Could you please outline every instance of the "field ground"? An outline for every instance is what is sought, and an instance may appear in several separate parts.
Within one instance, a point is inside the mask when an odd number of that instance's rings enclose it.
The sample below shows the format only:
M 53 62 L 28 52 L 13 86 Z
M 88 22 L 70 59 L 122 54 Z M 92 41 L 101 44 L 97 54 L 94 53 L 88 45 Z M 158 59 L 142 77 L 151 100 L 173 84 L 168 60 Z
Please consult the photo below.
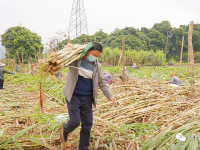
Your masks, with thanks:
M 115 84 L 110 86 L 111 90 L 117 101 L 117 105 L 113 106 L 103 95 L 99 89 L 99 96 L 97 108 L 94 108 L 94 123 L 91 132 L 90 149 L 127 149 L 125 150 L 134 149 L 159 149 L 200 149 L 200 145 L 198 140 L 187 140 L 192 134 L 199 135 L 199 118 L 200 108 L 199 104 L 200 88 L 200 68 L 195 67 L 196 79 L 196 90 L 195 94 L 191 99 L 190 84 L 190 77 L 186 66 L 181 69 L 180 79 L 182 80 L 182 85 L 177 88 L 167 86 L 170 79 L 169 73 L 174 72 L 178 77 L 178 67 L 156 67 L 156 73 L 153 67 L 142 67 L 139 69 L 133 69 L 129 66 L 130 77 L 126 84 L 122 85 L 121 81 L 118 77 L 121 73 L 121 68 L 103 66 L 101 71 L 108 70 L 115 78 Z M 63 76 L 61 84 L 59 84 L 59 80 L 52 76 L 45 78 L 40 78 L 40 74 L 31 75 L 27 73 L 23 74 L 10 75 L 6 75 L 5 82 L 5 89 L 0 91 L 0 106 L 0 148 L 9 149 L 46 149 L 62 149 L 61 142 L 59 138 L 61 122 L 65 122 L 69 119 L 67 113 L 67 107 L 65 103 L 65 99 L 62 93 L 67 76 L 68 68 L 62 70 Z M 77 149 L 80 127 L 69 135 L 69 139 L 66 145 L 68 149 Z M 44 113 L 41 113 L 39 104 L 40 96 L 39 83 L 43 83 L 42 85 L 44 92 Z M 184 143 L 176 138 L 176 133 L 182 133 L 187 139 Z

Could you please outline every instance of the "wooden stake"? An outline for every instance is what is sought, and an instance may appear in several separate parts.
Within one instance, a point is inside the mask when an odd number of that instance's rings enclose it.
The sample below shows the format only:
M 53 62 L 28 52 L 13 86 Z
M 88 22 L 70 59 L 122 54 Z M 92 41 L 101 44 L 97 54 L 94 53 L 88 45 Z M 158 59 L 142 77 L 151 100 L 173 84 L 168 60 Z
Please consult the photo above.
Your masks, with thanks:
M 53 53 L 52 42 L 50 40 L 50 47 L 51 51 L 50 54 Z
M 188 51 L 190 58 L 191 72 L 191 95 L 193 96 L 195 93 L 195 77 L 194 62 L 193 48 L 192 43 L 192 37 L 194 22 L 192 21 L 191 20 L 189 25 L 188 40 Z
M 42 59 L 41 50 L 41 46 L 39 46 L 39 59 Z
M 16 59 L 14 57 L 14 62 L 13 63 L 15 71 L 16 73 Z
M 123 78 L 122 81 L 123 79 L 123 84 L 125 84 L 125 64 L 124 51 L 124 38 L 122 38 L 122 57 L 123 71 Z
M 70 41 L 70 39 L 68 35 L 68 44 Z
M 154 70 L 155 72 L 155 65 L 154 60 L 153 51 L 151 51 L 152 55 L 152 59 Z
M 42 59 L 41 48 L 41 46 L 39 46 L 39 58 L 37 59 Z M 39 65 L 39 70 L 41 67 L 41 62 Z
M 61 85 L 61 69 L 59 72 L 59 82 Z M 57 46 L 58 50 L 56 51 L 59 51 L 59 47 L 58 38 L 57 41 Z
M 22 52 L 22 74 L 23 72 L 24 65 L 23 58 L 23 50 Z
M 87 44 L 87 38 L 85 38 L 85 44 Z
M 119 71 L 119 67 L 121 60 L 122 54 L 122 50 L 121 52 L 118 64 L 118 69 Z
M 59 47 L 58 38 L 57 41 L 57 51 L 59 51 Z
M 188 75 L 190 74 L 189 71 L 190 73 L 189 67 L 190 63 L 190 59 L 189 52 L 188 50 Z
M 167 33 L 167 37 L 166 48 L 165 55 L 165 59 L 167 56 L 167 51 L 168 39 L 168 30 Z
M 37 60 L 36 53 L 36 49 L 34 47 L 35 59 L 35 64 L 37 64 Z M 35 66 L 36 68 L 36 73 L 37 71 L 37 65 Z
M 180 72 L 182 60 L 183 47 L 184 43 L 184 35 L 182 38 L 182 42 L 181 51 L 180 58 L 179 71 L 178 77 L 180 77 Z
M 21 63 L 21 62 L 20 58 L 18 54 L 18 53 L 17 49 L 16 51 L 19 61 L 20 65 Z

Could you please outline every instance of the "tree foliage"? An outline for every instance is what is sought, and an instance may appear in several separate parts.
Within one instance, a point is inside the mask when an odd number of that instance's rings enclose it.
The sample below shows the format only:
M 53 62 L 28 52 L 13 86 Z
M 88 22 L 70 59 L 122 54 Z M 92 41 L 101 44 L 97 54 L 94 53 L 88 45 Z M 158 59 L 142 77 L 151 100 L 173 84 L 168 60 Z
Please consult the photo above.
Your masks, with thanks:
M 187 45 L 188 47 L 188 32 L 189 26 L 187 25 L 180 25 L 180 27 L 179 28 L 175 28 L 171 27 L 171 25 L 169 21 L 163 21 L 159 23 L 155 23 L 152 28 L 149 29 L 143 26 L 140 30 L 133 27 L 126 27 L 123 29 L 115 28 L 113 32 L 109 34 L 106 33 L 101 29 L 98 31 L 93 35 L 82 35 L 70 41 L 72 43 L 82 44 L 84 43 L 84 39 L 87 38 L 89 42 L 92 41 L 96 42 L 100 42 L 103 46 L 104 47 L 117 48 L 121 49 L 122 43 L 122 39 L 124 36 L 125 40 L 125 50 L 139 50 L 143 49 L 144 50 L 152 50 L 156 51 L 161 50 L 165 51 L 166 49 L 166 45 L 167 39 L 168 37 L 167 49 L 167 53 L 172 50 L 181 50 L 182 38 L 184 35 L 184 51 L 188 50 Z M 193 39 L 193 47 L 194 51 L 200 51 L 200 24 L 194 24 Z M 64 40 L 61 44 L 67 45 L 67 40 Z M 168 32 L 168 36 L 167 38 L 167 34 Z
M 34 47 L 36 51 L 36 53 L 39 52 L 39 46 L 41 46 L 41 53 L 43 50 L 43 45 L 41 42 L 41 37 L 36 33 L 31 32 L 30 30 L 24 27 L 18 26 L 14 27 L 9 28 L 3 35 L 2 33 L 1 37 L 2 44 L 6 49 L 6 50 L 9 54 L 10 59 L 14 58 L 18 58 L 16 51 L 18 52 L 20 58 L 22 58 L 22 51 L 23 53 L 23 57 L 26 62 L 28 60 L 27 56 L 34 58 L 35 58 Z M 8 55 L 6 55 L 7 56 L 8 58 Z

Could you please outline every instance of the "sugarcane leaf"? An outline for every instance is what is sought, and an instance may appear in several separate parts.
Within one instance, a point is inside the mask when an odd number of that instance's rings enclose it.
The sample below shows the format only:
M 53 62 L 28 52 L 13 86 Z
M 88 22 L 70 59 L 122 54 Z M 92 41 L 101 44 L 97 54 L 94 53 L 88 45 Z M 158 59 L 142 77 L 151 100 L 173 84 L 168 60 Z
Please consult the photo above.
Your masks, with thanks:
M 197 150 L 198 142 L 196 141 L 191 141 L 189 146 L 188 146 L 187 150 Z
M 159 134 L 146 144 L 142 149 L 143 150 L 147 150 L 145 149 L 151 150 L 153 149 L 157 146 L 156 142 L 157 144 L 159 140 L 162 140 L 165 135 L 172 129 L 173 125 L 170 125 L 168 128 Z
M 28 127 L 22 130 L 13 136 L 16 138 L 20 137 L 22 135 L 27 132 L 31 129 L 35 127 L 37 124 L 35 124 L 33 125 Z
M 39 145 L 45 146 L 46 147 L 50 149 L 54 149 L 54 147 L 48 144 L 43 142 L 43 141 L 33 137 L 31 137 L 28 139 L 35 143 Z
M 110 142 L 110 147 L 109 145 L 110 150 L 113 150 L 112 146 L 112 142 Z
M 98 149 L 100 137 L 98 137 L 96 142 L 95 143 L 94 150 L 97 150 Z
M 182 144 L 183 146 L 184 142 L 180 141 L 177 142 L 179 143 L 174 144 L 176 145 L 172 147 L 171 150 L 176 150 L 181 147 Z
M 15 144 L 19 150 L 23 150 L 23 149 L 19 144 L 16 139 L 16 138 L 13 137 L 13 140 Z
M 4 130 L 7 128 L 3 128 L 5 129 L 0 130 L 0 137 L 1 139 L 1 135 L 2 137 Z
M 0 149 L 3 148 L 9 143 L 14 139 L 12 138 L 18 138 L 19 137 L 30 130 L 31 129 L 37 125 L 35 124 L 33 125 L 28 127 L 19 132 L 12 137 L 11 138 L 1 145 L 0 144 Z
M 166 144 L 166 142 L 168 142 L 171 138 L 175 138 L 175 134 L 177 133 L 175 133 L 171 135 L 165 139 L 160 142 L 159 146 L 156 147 L 157 150 L 159 150 L 162 146 Z
M 197 121 L 200 117 L 200 115 L 197 116 L 197 117 L 187 122 L 188 123 L 194 122 Z
M 181 148 L 180 150 L 184 150 L 187 149 L 188 145 L 189 147 L 190 141 L 188 139 Z

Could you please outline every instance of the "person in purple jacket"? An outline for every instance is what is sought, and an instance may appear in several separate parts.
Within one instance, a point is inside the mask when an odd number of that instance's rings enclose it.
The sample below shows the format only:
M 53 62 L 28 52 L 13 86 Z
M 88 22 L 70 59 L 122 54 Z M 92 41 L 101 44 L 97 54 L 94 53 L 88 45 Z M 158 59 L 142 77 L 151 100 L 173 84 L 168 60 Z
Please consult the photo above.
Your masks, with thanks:
M 112 75 L 109 74 L 107 70 L 106 70 L 103 72 L 104 76 L 103 76 L 105 80 L 108 84 L 110 84 L 114 83 L 114 79 Z

